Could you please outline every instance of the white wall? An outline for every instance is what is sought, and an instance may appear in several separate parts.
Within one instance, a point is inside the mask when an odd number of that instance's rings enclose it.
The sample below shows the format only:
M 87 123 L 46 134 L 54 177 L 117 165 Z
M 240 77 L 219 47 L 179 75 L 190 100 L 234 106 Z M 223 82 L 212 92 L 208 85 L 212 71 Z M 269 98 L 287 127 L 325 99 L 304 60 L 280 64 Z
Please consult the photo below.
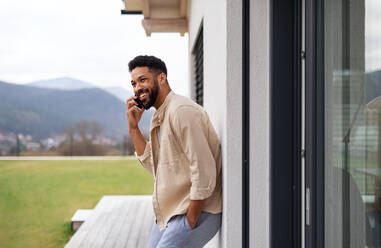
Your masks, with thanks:
M 224 194 L 225 200 L 225 223 L 224 236 L 226 239 L 225 247 L 241 247 L 242 241 L 242 149 L 242 0 L 227 0 L 226 10 L 227 14 L 227 41 L 226 54 L 227 58 L 226 71 L 226 127 L 226 164 L 224 181 L 225 190 Z
M 218 238 L 220 247 L 241 247 L 242 213 L 241 199 L 242 193 L 242 171 L 241 167 L 242 147 L 241 132 L 242 128 L 241 93 L 241 72 L 242 68 L 241 63 L 241 28 L 242 24 L 241 15 L 241 0 L 191 0 L 189 8 L 189 49 L 191 54 L 201 22 L 203 21 L 204 33 L 204 105 L 221 139 L 223 158 L 223 218 L 222 227 Z M 190 74 L 190 83 L 194 85 L 194 73 L 192 56 L 189 56 Z M 190 92 L 194 92 L 191 86 Z
M 189 8 L 189 49 L 191 54 L 202 20 L 204 25 L 204 106 L 208 112 L 221 138 L 223 157 L 223 221 L 219 239 L 221 247 L 241 247 L 242 241 L 242 102 L 242 0 L 191 0 Z M 250 97 L 251 101 L 250 112 L 250 211 L 250 247 L 266 248 L 270 246 L 269 224 L 270 192 L 269 169 L 269 147 L 270 141 L 269 126 L 270 122 L 269 73 L 269 21 L 270 11 L 269 0 L 252 0 L 251 4 L 250 23 L 251 27 L 250 32 Z M 190 91 L 193 92 L 194 77 L 192 56 L 190 56 Z
M 270 31 L 270 0 L 252 0 L 250 3 L 250 96 L 251 103 L 250 108 L 250 182 L 250 247 L 263 248 L 270 247 L 270 237 L 269 233 L 270 229 L 270 175 L 269 171 L 270 165 L 270 155 L 269 151 L 270 141 L 270 87 L 269 68 L 270 56 L 269 45 L 270 41 L 269 37 Z

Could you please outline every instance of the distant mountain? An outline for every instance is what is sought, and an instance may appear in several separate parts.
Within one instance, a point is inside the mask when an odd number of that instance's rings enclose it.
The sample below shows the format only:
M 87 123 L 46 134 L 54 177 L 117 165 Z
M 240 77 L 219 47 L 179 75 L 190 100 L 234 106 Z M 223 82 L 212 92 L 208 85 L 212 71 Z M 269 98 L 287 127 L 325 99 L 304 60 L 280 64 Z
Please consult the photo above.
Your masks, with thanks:
M 67 77 L 58 78 L 45 80 L 35 81 L 26 85 L 30 86 L 48 89 L 67 90 L 76 90 L 94 88 L 98 88 L 102 89 L 115 96 L 124 102 L 127 101 L 125 100 L 134 94 L 121 87 L 100 87 L 85 81 L 80 80 L 73 78 Z
M 37 138 L 45 138 L 62 132 L 64 128 L 71 124 L 81 120 L 96 121 L 103 125 L 106 135 L 120 141 L 124 135 L 128 135 L 128 127 L 127 118 L 125 112 L 125 103 L 109 93 L 99 88 L 88 88 L 77 90 L 64 90 L 48 89 L 22 85 L 11 84 L 0 81 L 0 130 L 2 131 L 29 134 Z M 144 112 L 140 125 L 143 132 L 148 132 L 150 121 L 154 110 Z
M 366 74 L 366 102 L 368 103 L 375 98 L 381 95 L 381 70 L 376 71 L 367 73 Z
M 106 91 L 120 99 L 120 100 L 124 102 L 130 97 L 134 94 L 129 91 L 124 89 L 125 88 L 119 87 L 108 87 L 103 89 L 106 90 Z
M 68 77 L 63 77 L 61 78 L 57 78 L 53 79 L 36 81 L 28 84 L 26 85 L 30 86 L 44 88 L 50 89 L 67 90 L 76 90 L 89 88 L 93 88 L 98 87 L 94 85 L 80 80 Z

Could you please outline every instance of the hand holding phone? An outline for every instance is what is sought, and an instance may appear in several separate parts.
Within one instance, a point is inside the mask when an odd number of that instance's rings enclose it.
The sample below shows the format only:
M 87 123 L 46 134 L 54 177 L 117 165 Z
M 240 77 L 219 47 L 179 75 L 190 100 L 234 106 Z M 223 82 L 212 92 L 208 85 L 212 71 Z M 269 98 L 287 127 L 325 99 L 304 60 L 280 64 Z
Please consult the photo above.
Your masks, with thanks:
M 138 97 L 134 99 L 137 104 L 138 104 L 138 108 L 142 109 L 143 107 L 143 105 L 140 99 Z
M 133 129 L 138 128 L 138 123 L 140 120 L 142 115 L 145 110 L 141 101 L 135 96 L 133 96 L 126 100 L 126 112 L 128 120 L 128 126 Z

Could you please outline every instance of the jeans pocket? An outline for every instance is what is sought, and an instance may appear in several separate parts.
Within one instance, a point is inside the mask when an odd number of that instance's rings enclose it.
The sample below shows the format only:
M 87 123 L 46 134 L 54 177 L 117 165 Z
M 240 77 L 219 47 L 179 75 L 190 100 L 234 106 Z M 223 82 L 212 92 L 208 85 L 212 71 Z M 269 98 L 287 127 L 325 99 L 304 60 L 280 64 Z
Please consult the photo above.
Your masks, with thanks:
M 186 217 L 186 213 L 184 216 L 184 222 L 185 228 L 189 230 L 193 230 L 190 225 Z

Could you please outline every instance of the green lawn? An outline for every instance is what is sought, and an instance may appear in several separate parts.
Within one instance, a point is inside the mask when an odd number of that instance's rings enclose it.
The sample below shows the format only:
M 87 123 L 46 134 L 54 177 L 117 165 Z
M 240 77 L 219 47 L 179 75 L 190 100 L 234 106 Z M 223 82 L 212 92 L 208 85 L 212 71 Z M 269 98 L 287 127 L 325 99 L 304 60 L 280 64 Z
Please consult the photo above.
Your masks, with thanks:
M 102 161 L 97 161 L 0 161 L 0 247 L 35 248 L 63 247 L 68 241 L 72 235 L 70 228 L 70 220 L 77 209 L 93 209 L 103 195 L 152 194 L 153 188 L 153 177 L 141 166 L 137 160 L 126 160 Z

